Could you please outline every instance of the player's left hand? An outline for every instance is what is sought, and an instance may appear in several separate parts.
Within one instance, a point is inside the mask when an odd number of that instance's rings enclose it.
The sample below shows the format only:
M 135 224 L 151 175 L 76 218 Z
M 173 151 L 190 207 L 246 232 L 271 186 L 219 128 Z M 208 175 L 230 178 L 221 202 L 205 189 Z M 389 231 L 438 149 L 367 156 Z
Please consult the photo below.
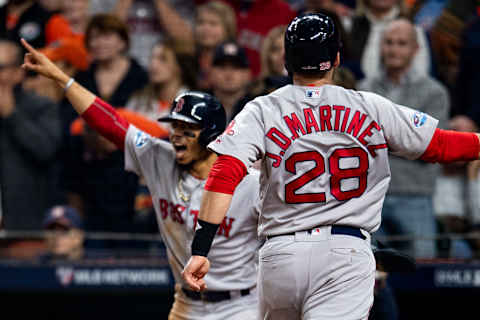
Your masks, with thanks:
M 203 278 L 207 273 L 209 269 L 210 265 L 208 258 L 201 256 L 192 256 L 189 260 L 182 273 L 182 276 L 191 289 L 198 292 L 203 291 L 207 288 L 207 286 Z

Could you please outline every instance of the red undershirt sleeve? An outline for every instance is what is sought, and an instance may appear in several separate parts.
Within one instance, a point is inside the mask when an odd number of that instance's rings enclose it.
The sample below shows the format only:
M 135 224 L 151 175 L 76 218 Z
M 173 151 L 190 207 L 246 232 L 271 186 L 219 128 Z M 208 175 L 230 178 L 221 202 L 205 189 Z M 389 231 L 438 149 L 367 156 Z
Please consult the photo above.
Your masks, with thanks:
M 235 189 L 247 173 L 247 169 L 245 165 L 238 159 L 234 157 L 226 155 L 220 155 L 217 159 L 210 171 L 207 181 L 205 185 L 205 190 L 221 193 L 229 194 L 233 194 Z
M 81 116 L 87 123 L 90 126 L 101 135 L 115 144 L 119 149 L 124 150 L 125 137 L 130 124 L 116 112 L 114 108 L 104 101 L 97 97 L 94 101 Z
M 470 161 L 479 159 L 480 143 L 477 134 L 474 133 L 443 130 L 437 128 L 428 147 L 420 159 L 427 162 L 433 162 L 448 163 L 458 161 Z

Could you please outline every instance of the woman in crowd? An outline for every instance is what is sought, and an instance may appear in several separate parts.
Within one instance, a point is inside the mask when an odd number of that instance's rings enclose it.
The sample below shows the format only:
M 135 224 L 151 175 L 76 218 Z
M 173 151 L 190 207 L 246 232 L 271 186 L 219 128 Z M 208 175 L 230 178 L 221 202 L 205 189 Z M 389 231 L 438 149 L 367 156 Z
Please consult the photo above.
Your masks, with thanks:
M 195 20 L 193 30 L 193 38 L 191 41 L 193 51 L 194 50 L 198 66 L 197 88 L 202 89 L 206 89 L 210 88 L 209 77 L 209 72 L 211 67 L 215 49 L 219 44 L 228 40 L 234 40 L 236 37 L 236 17 L 232 8 L 226 4 L 219 1 L 211 1 L 197 7 Z
M 127 108 L 141 113 L 153 120 L 155 120 L 169 112 L 171 104 L 177 95 L 195 87 L 195 64 L 193 56 L 186 53 L 182 53 L 173 41 L 163 41 L 158 43 L 152 48 L 149 66 L 149 83 L 142 89 L 133 95 L 127 104 Z
M 265 38 L 262 44 L 260 55 L 261 55 L 261 71 L 259 80 L 252 89 L 255 95 L 266 94 L 290 82 L 287 71 L 286 72 L 284 61 L 284 35 L 286 27 L 285 25 L 281 25 L 272 29 Z
M 85 35 L 85 41 L 87 49 L 91 56 L 92 63 L 87 71 L 80 73 L 76 76 L 77 81 L 97 95 L 101 97 L 115 107 L 123 107 L 134 92 L 144 87 L 148 81 L 148 75 L 144 69 L 133 59 L 128 56 L 129 41 L 128 28 L 120 19 L 115 16 L 107 14 L 99 14 L 92 17 L 87 27 Z

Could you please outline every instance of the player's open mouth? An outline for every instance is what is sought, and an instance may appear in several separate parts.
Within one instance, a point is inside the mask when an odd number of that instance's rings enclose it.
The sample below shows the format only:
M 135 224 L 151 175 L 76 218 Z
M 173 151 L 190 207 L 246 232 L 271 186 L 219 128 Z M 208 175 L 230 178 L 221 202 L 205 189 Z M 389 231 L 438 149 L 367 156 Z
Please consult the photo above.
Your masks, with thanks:
M 188 148 L 186 146 L 182 145 L 175 145 L 173 146 L 176 151 L 179 152 L 184 151 Z
M 187 148 L 185 145 L 173 145 L 174 149 L 175 149 L 176 157 L 177 160 L 181 160 L 185 156 Z

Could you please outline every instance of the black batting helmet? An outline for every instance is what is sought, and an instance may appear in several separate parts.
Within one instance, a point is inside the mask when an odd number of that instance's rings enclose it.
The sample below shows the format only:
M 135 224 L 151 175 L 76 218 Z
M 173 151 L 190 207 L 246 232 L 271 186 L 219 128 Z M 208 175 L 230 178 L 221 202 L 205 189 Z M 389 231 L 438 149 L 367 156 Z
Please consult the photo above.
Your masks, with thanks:
M 214 96 L 201 92 L 191 91 L 178 95 L 172 103 L 170 114 L 157 120 L 159 121 L 166 122 L 171 122 L 177 120 L 201 125 L 202 129 L 199 138 L 199 144 L 205 147 L 225 130 L 226 126 L 226 113 L 221 103 Z
M 334 20 L 325 14 L 317 13 L 311 13 L 309 14 L 299 15 L 290 22 L 285 33 L 285 64 L 286 68 L 289 73 L 313 74 L 329 70 L 333 67 L 336 57 L 341 45 L 340 35 L 338 29 L 335 25 Z

